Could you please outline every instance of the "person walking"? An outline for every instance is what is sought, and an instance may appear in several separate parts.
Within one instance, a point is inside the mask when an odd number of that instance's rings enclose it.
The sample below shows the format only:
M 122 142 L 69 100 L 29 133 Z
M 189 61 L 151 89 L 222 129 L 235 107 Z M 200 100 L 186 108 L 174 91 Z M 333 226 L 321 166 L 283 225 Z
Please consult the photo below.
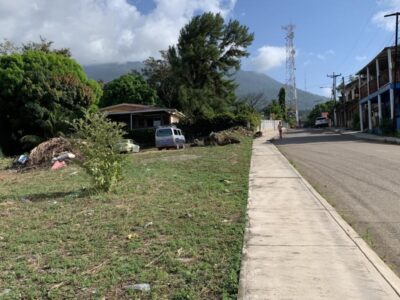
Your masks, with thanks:
M 283 126 L 281 121 L 280 120 L 278 124 L 279 138 L 282 139 L 283 137 L 282 131 L 283 127 Z

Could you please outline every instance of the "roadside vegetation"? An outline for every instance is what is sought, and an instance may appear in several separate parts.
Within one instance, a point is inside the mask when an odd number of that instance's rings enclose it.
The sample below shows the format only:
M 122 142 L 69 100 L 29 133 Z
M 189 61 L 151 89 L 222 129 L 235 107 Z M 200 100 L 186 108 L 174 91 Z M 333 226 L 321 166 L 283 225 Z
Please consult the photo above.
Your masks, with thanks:
M 57 171 L 41 170 L 21 174 L 4 170 L 0 171 L 0 292 L 7 291 L 5 299 L 37 298 L 60 299 L 70 298 L 169 299 L 207 299 L 236 298 L 247 198 L 249 162 L 251 153 L 251 138 L 241 138 L 242 143 L 223 147 L 197 147 L 179 151 L 146 152 L 129 155 L 124 168 L 124 180 L 118 183 L 114 192 L 92 195 L 87 191 L 91 180 L 79 166 L 72 165 Z M 147 292 L 133 289 L 133 284 L 150 283 L 151 290 Z

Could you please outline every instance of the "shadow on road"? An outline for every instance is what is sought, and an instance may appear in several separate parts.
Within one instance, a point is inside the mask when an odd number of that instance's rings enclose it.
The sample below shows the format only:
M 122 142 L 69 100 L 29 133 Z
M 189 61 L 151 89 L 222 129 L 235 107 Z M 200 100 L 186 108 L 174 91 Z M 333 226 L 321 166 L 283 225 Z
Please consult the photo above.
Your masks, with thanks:
M 360 140 L 348 135 L 341 135 L 333 132 L 329 130 L 319 129 L 291 129 L 285 134 L 283 140 L 277 139 L 271 141 L 276 145 L 287 145 L 300 144 L 319 143 L 336 142 L 353 141 L 351 142 L 365 143 L 365 141 Z

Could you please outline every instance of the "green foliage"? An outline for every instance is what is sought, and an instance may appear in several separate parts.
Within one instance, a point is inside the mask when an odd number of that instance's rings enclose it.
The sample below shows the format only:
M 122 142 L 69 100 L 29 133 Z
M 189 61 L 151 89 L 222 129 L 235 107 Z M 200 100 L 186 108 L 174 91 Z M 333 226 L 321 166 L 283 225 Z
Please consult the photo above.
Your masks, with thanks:
M 152 87 L 157 91 L 158 99 L 160 105 L 169 108 L 181 108 L 180 102 L 178 98 L 178 89 L 176 88 L 176 84 L 175 79 L 173 75 L 171 66 L 167 60 L 166 51 L 161 51 L 161 59 L 156 59 L 151 57 L 144 61 L 145 67 L 143 70 L 143 73 L 146 78 L 148 83 Z
M 214 114 L 228 111 L 235 100 L 235 90 L 236 86 L 230 78 L 231 72 L 240 69 L 240 59 L 249 55 L 246 49 L 253 41 L 254 35 L 249 33 L 247 28 L 234 19 L 225 24 L 223 17 L 219 14 L 205 13 L 195 17 L 186 25 L 182 28 L 177 46 L 171 46 L 168 51 L 163 53 L 163 59 L 158 61 L 151 58 L 145 62 L 146 66 L 145 73 L 149 79 L 149 83 L 156 89 L 160 98 L 166 106 L 172 106 L 183 111 L 188 117 L 205 117 L 210 118 Z
M 389 135 L 393 133 L 393 120 L 389 118 L 382 118 L 381 122 L 380 123 L 379 129 L 380 129 L 382 135 Z M 358 119 L 358 124 L 359 122 L 359 117 Z M 359 127 L 358 128 L 359 130 Z
M 310 127 L 314 126 L 315 122 L 315 120 L 317 117 L 321 117 L 321 113 L 324 112 L 328 112 L 330 117 L 333 113 L 333 110 L 335 105 L 335 101 L 331 100 L 324 103 L 322 103 L 315 105 L 308 115 L 307 119 L 306 126 L 310 126 Z
M 117 104 L 122 103 L 134 103 L 138 104 L 155 105 L 157 98 L 156 91 L 152 88 L 148 84 L 143 77 L 137 74 L 130 73 L 123 75 L 116 79 L 104 85 L 104 92 L 100 102 L 100 106 L 103 107 Z
M 83 118 L 76 120 L 73 124 L 75 131 L 75 137 L 78 139 L 77 146 L 84 158 L 83 162 L 81 163 L 83 168 L 91 178 L 95 189 L 103 191 L 108 191 L 112 188 L 114 184 L 122 178 L 122 165 L 124 156 L 118 152 L 115 146 L 123 137 L 124 133 L 122 129 L 123 125 L 118 123 L 113 122 L 106 118 L 103 113 L 95 112 L 96 113 L 86 112 Z
M 261 123 L 261 115 L 254 107 L 249 104 L 241 102 L 237 102 L 234 107 L 234 111 L 235 117 L 237 122 L 244 124 L 249 125 L 252 130 L 255 130 Z
M 83 115 L 82 109 L 95 108 L 101 93 L 99 86 L 95 81 L 88 80 L 80 65 L 66 55 L 53 52 L 48 52 L 37 50 L 31 50 L 27 49 L 22 52 L 5 55 L 0 55 L 0 146 L 7 155 L 17 154 L 35 146 L 37 142 L 59 135 L 67 133 L 70 129 L 68 122 Z
M 283 119 L 284 115 L 284 114 L 278 101 L 276 100 L 272 100 L 264 109 L 263 111 L 265 115 L 268 119 L 281 120 Z
M 261 122 L 261 116 L 257 111 L 248 109 L 246 110 L 238 110 L 236 107 L 235 110 L 231 112 L 225 112 L 213 115 L 212 117 L 208 117 L 204 116 L 193 119 L 188 118 L 183 120 L 179 123 L 179 127 L 183 130 L 185 135 L 188 140 L 199 137 L 208 136 L 212 132 L 216 132 L 229 129 L 237 126 L 246 127 L 250 126 L 250 128 L 254 130 Z

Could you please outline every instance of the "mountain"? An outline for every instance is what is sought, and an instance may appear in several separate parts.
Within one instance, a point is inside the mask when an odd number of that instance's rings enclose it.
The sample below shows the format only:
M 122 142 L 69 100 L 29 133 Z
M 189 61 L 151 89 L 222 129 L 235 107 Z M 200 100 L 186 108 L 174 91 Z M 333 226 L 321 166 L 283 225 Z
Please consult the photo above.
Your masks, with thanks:
M 108 82 L 112 80 L 130 72 L 133 70 L 140 71 L 144 68 L 144 64 L 141 62 L 127 62 L 125 63 L 111 63 L 92 65 L 83 66 L 83 68 L 89 78 L 96 80 L 101 80 L 105 82 Z
M 259 108 L 265 107 L 271 99 L 277 99 L 279 90 L 284 84 L 264 74 L 251 71 L 238 71 L 235 76 L 235 80 L 238 85 L 237 91 L 237 95 L 241 96 L 252 93 L 264 93 L 266 100 L 262 103 L 258 104 Z M 140 71 L 145 67 L 142 62 L 128 62 L 126 63 L 110 63 L 104 64 L 83 66 L 84 69 L 89 78 L 106 82 L 110 81 L 133 70 Z M 299 106 L 299 110 L 309 110 L 318 102 L 323 102 L 329 100 L 322 96 L 313 94 L 299 89 L 297 89 L 297 93 Z
M 268 100 L 268 102 L 273 99 L 277 99 L 280 88 L 284 86 L 284 84 L 274 79 L 269 76 L 264 74 L 251 71 L 239 71 L 236 75 L 236 81 L 239 85 L 236 92 L 238 96 L 245 95 L 251 93 L 264 93 L 264 94 Z M 310 110 L 314 107 L 317 102 L 324 102 L 329 100 L 322 96 L 314 94 L 304 91 L 300 89 L 297 89 L 297 93 L 299 110 Z M 268 103 L 263 103 L 259 105 L 263 107 Z

